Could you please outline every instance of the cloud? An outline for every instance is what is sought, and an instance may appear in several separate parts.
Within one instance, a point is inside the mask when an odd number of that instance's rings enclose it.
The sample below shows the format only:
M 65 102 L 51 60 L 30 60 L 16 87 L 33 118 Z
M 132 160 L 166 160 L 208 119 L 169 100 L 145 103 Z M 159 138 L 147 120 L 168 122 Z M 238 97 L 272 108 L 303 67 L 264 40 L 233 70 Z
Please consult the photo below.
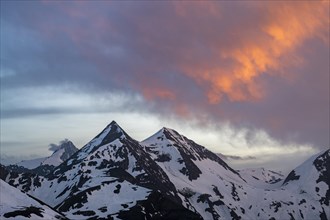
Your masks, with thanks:
M 106 92 L 90 91 L 86 92 L 85 90 L 74 85 L 67 85 L 64 84 L 60 85 L 32 87 L 27 87 L 11 89 L 7 89 L 2 92 L 1 107 L 1 118 L 4 119 L 8 118 L 27 117 L 42 115 L 69 114 L 76 114 L 80 113 L 84 114 L 114 112 L 126 112 L 137 111 L 136 108 L 141 108 L 144 104 L 141 96 L 118 91 L 114 92 L 110 91 Z
M 69 140 L 70 139 L 66 138 L 60 141 L 59 142 L 58 144 L 54 144 L 54 143 L 49 144 L 49 151 L 53 151 L 54 152 L 60 149 L 63 144 L 68 142 Z
M 60 150 L 60 145 L 55 144 L 51 143 L 50 145 L 49 143 L 49 150 L 54 152 L 58 150 L 59 148 Z
M 257 82 L 261 75 L 271 74 L 281 76 L 286 66 L 302 64 L 301 58 L 295 51 L 305 40 L 321 36 L 325 37 L 327 33 L 329 24 L 327 3 L 306 3 L 308 2 L 298 3 L 277 2 L 275 3 L 259 3 L 254 7 L 254 3 L 245 5 L 250 11 L 250 13 L 256 13 L 256 16 L 244 17 L 236 18 L 239 20 L 248 19 L 241 25 L 218 30 L 227 33 L 226 37 L 220 34 L 220 39 L 215 39 L 205 42 L 204 46 L 212 48 L 212 52 L 215 59 L 209 61 L 199 57 L 197 59 L 191 58 L 185 63 L 181 63 L 184 72 L 205 86 L 208 100 L 210 104 L 218 104 L 222 99 L 227 98 L 231 102 L 238 102 L 259 100 L 265 96 L 265 88 Z M 221 20 L 229 15 L 223 14 L 219 20 L 216 13 L 213 20 L 218 20 L 221 28 Z M 203 33 L 208 32 L 210 27 L 207 25 L 201 27 L 199 31 Z M 204 13 L 210 14 L 208 9 Z M 232 13 L 229 9 L 227 13 Z M 187 15 L 193 15 L 188 12 Z M 227 40 L 229 43 L 225 44 Z M 222 10 L 225 11 L 226 7 Z
M 128 93 L 143 97 L 142 105 L 132 104 L 133 109 L 140 111 L 151 111 L 161 117 L 177 117 L 179 121 L 198 119 L 202 126 L 214 125 L 220 127 L 225 123 L 229 123 L 239 131 L 244 128 L 249 130 L 245 137 L 252 147 L 258 139 L 254 135 L 256 130 L 262 130 L 280 142 L 304 144 L 309 143 L 318 148 L 324 148 L 329 146 L 329 43 L 329 1 L 279 2 L 143 2 L 133 5 L 126 2 L 53 2 L 7 2 L 2 3 L 4 9 L 1 18 L 2 30 L 1 37 L 6 43 L 2 44 L 2 62 L 7 70 L 15 74 L 2 73 L 2 90 L 32 87 L 57 86 L 64 84 L 77 86 L 87 94 Z M 58 106 L 62 112 L 79 111 L 83 108 L 62 109 Z M 97 111 L 97 105 L 89 111 Z M 123 105 L 118 109 L 125 109 L 128 105 Z M 51 101 L 46 106 L 53 106 Z
M 216 154 L 222 159 L 227 160 L 253 160 L 257 159 L 256 157 L 252 156 L 247 156 L 243 157 L 235 155 L 225 155 L 220 153 Z

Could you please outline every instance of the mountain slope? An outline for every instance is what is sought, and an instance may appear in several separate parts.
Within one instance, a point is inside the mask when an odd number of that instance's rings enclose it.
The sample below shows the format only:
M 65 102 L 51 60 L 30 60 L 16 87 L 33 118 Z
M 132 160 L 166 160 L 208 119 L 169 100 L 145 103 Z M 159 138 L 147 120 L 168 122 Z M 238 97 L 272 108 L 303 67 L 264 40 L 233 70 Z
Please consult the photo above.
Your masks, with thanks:
M 188 219 L 200 219 L 199 215 L 187 209 L 181 205 L 181 198 L 177 195 L 177 191 L 165 173 L 152 159 L 143 149 L 140 144 L 129 136 L 113 121 L 98 135 L 66 161 L 56 168 L 47 179 L 42 179 L 40 187 L 34 186 L 28 192 L 32 195 L 48 203 L 61 212 L 65 213 L 68 217 L 73 219 L 80 218 L 88 218 L 104 219 L 120 217 L 126 219 L 142 219 L 146 218 L 171 219 L 175 212 L 175 218 Z
M 281 181 L 274 183 L 280 179 L 280 174 L 262 169 L 252 172 L 255 176 L 257 173 L 260 179 L 253 182 L 251 178 L 251 173 L 247 170 L 237 173 L 221 160 L 214 160 L 214 154 L 171 129 L 164 128 L 154 135 L 142 142 L 146 150 L 157 163 L 167 174 L 183 198 L 183 205 L 197 211 L 202 215 L 204 219 L 316 219 L 326 215 L 323 210 L 328 210 L 329 206 L 325 201 L 327 197 L 320 197 L 316 199 L 311 199 L 309 194 L 298 191 L 291 190 L 290 186 L 281 186 Z M 324 173 L 329 171 L 329 159 L 324 159 L 314 163 L 320 164 L 318 173 Z M 319 182 L 325 180 L 325 175 L 320 175 Z M 303 175 L 309 175 L 309 171 L 306 167 Z M 316 177 L 309 187 L 313 187 L 317 179 Z M 326 191 L 322 191 L 321 195 L 326 195 Z M 297 187 L 294 182 L 292 188 Z
M 238 172 L 229 167 L 226 163 L 215 154 L 175 131 L 175 130 L 164 128 L 155 134 L 141 143 L 145 149 L 157 163 L 164 170 L 176 187 L 184 201 L 183 205 L 191 210 L 195 210 L 201 214 L 204 219 L 218 219 L 220 214 L 226 218 L 232 218 L 232 216 L 237 216 L 236 210 L 224 204 L 223 197 L 229 197 L 238 201 L 237 194 L 237 190 L 240 190 L 245 181 Z M 221 209 L 223 211 L 217 211 L 218 207 L 224 205 Z
M 67 160 L 53 170 L 51 174 L 45 177 L 32 174 L 8 172 L 0 166 L 0 177 L 16 187 L 49 204 L 71 219 L 208 219 L 307 219 L 329 219 L 329 171 L 330 157 L 329 150 L 314 156 L 291 172 L 285 180 L 277 181 L 282 178 L 281 174 L 263 169 L 248 169 L 237 171 L 233 169 L 215 154 L 175 131 L 171 129 L 164 128 L 149 138 L 140 143 L 133 139 L 116 123 L 112 122 L 99 134 Z
M 271 189 L 275 188 L 281 185 L 282 184 L 285 177 L 284 175 L 278 172 L 270 170 L 263 168 L 248 168 L 244 169 L 238 170 L 243 179 L 244 178 L 250 186 L 259 187 L 257 188 Z
M 323 213 L 321 211 L 320 217 L 323 219 L 330 219 L 330 213 L 325 211 L 329 211 L 330 195 L 330 150 L 327 150 L 313 156 L 289 173 L 284 182 L 282 186 L 294 193 L 301 194 L 306 194 L 313 200 L 317 201 L 325 208 Z
M 30 196 L 11 186 L 2 180 L 0 178 L 0 190 L 1 194 L 0 205 L 0 219 L 11 219 L 13 218 L 18 219 L 67 219 L 63 215 L 57 212 L 46 205 L 39 202 Z

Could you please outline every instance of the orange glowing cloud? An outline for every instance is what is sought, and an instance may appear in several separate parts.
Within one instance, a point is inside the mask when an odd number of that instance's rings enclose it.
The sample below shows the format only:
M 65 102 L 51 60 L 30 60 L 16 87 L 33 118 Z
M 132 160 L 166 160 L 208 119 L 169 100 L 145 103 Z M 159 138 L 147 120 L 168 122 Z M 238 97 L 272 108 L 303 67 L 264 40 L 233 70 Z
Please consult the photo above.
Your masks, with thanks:
M 285 68 L 293 65 L 302 64 L 303 60 L 296 52 L 303 43 L 310 39 L 319 38 L 329 46 L 329 1 L 303 2 L 288 2 L 284 1 L 276 2 L 218 2 L 214 1 L 198 2 L 182 2 L 146 4 L 152 12 L 155 8 L 158 13 L 150 14 L 146 13 L 136 14 L 123 6 L 121 14 L 124 18 L 124 25 L 119 22 L 108 17 L 86 3 L 80 3 L 71 7 L 59 4 L 61 10 L 73 21 L 74 28 L 58 26 L 60 31 L 66 32 L 87 59 L 98 65 L 103 72 L 108 73 L 108 68 L 103 68 L 108 61 L 107 47 L 120 42 L 120 47 L 127 48 L 131 57 L 134 52 L 138 53 L 139 61 L 147 63 L 137 67 L 132 64 L 133 59 L 128 62 L 133 69 L 138 69 L 135 79 L 142 79 L 132 85 L 148 100 L 175 100 L 183 97 L 179 90 L 174 90 L 172 85 L 156 78 L 166 78 L 166 74 L 162 75 L 152 73 L 158 73 L 169 68 L 178 74 L 189 77 L 202 91 L 209 104 L 218 104 L 224 99 L 234 102 L 242 102 L 259 100 L 265 96 L 267 92 L 259 81 L 262 75 L 269 75 L 290 78 Z M 148 81 L 154 77 L 158 83 L 154 85 Z M 46 31 L 50 29 L 47 22 L 45 26 Z M 90 17 L 83 17 L 86 13 Z M 51 33 L 57 32 L 55 28 Z M 125 29 L 125 24 L 130 27 Z
M 248 30 L 244 27 L 238 30 L 236 42 L 228 45 L 219 44 L 214 46 L 218 53 L 218 65 L 213 63 L 208 66 L 199 66 L 199 63 L 185 63 L 181 66 L 185 73 L 206 87 L 206 92 L 209 103 L 217 105 L 225 95 L 231 101 L 241 101 L 258 100 L 264 96 L 264 91 L 256 81 L 262 74 L 282 74 L 281 69 L 288 65 L 294 64 L 295 60 L 285 60 L 288 54 L 294 54 L 295 50 L 306 40 L 311 38 L 318 37 L 324 40 L 326 38 L 329 25 L 329 1 L 322 2 L 275 2 L 259 3 L 255 4 L 249 3 L 249 7 L 260 13 L 260 19 L 255 21 L 254 36 L 249 36 L 252 30 Z M 226 61 L 230 61 L 231 65 L 222 66 Z M 215 15 L 214 11 L 210 11 L 210 14 Z
M 163 88 L 155 87 L 145 87 L 143 88 L 142 89 L 142 93 L 144 97 L 148 100 L 153 100 L 158 98 L 166 100 L 174 100 L 175 98 L 175 94 L 171 91 L 167 89 Z

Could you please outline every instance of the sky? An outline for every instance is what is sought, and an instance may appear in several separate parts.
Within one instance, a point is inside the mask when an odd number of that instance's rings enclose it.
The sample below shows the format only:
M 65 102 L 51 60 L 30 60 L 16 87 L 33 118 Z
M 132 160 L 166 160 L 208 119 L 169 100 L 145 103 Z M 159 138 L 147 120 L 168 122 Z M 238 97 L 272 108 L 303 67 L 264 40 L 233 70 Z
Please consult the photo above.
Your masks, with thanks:
M 262 166 L 280 170 L 292 169 L 311 155 L 329 148 L 329 45 L 329 1 L 123 1 L 1 1 L 0 59 L 1 63 L 1 163 L 7 163 L 32 158 L 50 155 L 49 145 L 68 138 L 80 149 L 109 123 L 114 120 L 134 138 L 140 141 L 150 136 L 163 127 L 171 128 L 215 152 L 230 156 L 227 162 L 235 168 Z

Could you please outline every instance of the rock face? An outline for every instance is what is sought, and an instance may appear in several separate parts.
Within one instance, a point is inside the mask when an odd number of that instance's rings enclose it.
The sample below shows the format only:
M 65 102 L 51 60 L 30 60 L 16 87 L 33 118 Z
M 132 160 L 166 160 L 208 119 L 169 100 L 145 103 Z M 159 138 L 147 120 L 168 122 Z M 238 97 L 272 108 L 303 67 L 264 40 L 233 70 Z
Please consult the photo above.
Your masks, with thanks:
M 9 172 L 5 167 L 0 167 L 0 177 L 10 184 L 26 192 L 51 206 L 71 219 L 212 219 L 329 219 L 329 165 L 330 161 L 329 150 L 314 156 L 291 172 L 285 179 L 282 174 L 263 169 L 248 169 L 237 171 L 233 169 L 215 154 L 175 131 L 171 129 L 164 128 L 149 138 L 140 143 L 132 138 L 115 122 L 111 122 L 105 129 L 82 148 L 58 166 L 48 175 L 43 177 L 33 174 Z

